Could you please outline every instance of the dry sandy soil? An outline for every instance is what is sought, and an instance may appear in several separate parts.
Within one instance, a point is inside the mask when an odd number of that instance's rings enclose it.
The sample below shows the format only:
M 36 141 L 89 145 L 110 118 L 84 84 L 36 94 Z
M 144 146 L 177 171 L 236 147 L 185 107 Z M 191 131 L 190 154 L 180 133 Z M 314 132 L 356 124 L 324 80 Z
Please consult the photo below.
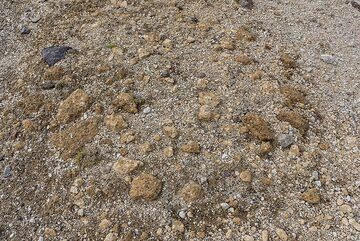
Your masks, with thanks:
M 359 151 L 360 75 L 360 0 L 254 0 L 252 7 L 247 1 L 165 0 L 142 1 L 100 0 L 0 0 L 0 240 L 245 240 L 289 240 L 360 240 L 360 155 Z M 52 46 L 68 46 L 52 64 L 42 50 Z M 54 48 L 45 50 L 54 54 Z

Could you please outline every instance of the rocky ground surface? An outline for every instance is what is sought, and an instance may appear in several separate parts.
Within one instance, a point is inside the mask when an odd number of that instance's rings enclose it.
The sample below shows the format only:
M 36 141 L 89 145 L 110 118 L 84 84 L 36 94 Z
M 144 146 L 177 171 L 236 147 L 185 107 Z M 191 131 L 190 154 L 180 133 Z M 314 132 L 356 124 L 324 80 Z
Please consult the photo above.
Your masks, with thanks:
M 117 0 L 25 0 L 19 1 L 1 0 L 0 8 L 0 240 L 7 240 L 245 240 L 281 240 L 360 240 L 360 155 L 359 151 L 360 75 L 360 2 L 341 0 L 314 1 L 306 0 L 224 0 L 220 1 L 186 0 L 121 1 Z

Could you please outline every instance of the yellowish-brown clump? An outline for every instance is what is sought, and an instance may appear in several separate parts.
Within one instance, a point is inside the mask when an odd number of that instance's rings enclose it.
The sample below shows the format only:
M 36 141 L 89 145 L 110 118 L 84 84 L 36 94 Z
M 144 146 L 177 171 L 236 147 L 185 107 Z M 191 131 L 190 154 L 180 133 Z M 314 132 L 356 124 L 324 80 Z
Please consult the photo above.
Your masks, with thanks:
M 309 203 L 314 204 L 316 204 L 320 202 L 321 198 L 319 193 L 317 189 L 313 188 L 311 188 L 309 189 L 302 194 L 302 199 Z
M 142 173 L 134 179 L 131 183 L 131 185 L 129 193 L 130 197 L 135 200 L 139 199 L 150 200 L 155 200 L 161 192 L 162 184 L 160 180 L 154 176 L 150 174 L 146 173 Z
M 116 98 L 114 99 L 112 103 L 114 107 L 119 108 L 129 113 L 137 113 L 138 111 L 134 96 L 132 94 L 123 92 L 123 93 L 118 94 Z
M 180 190 L 180 195 L 185 202 L 190 203 L 202 198 L 203 194 L 203 192 L 202 187 L 198 184 L 192 181 L 188 183 Z
M 272 130 L 267 123 L 262 117 L 257 114 L 253 113 L 249 113 L 244 116 L 243 120 L 249 130 L 250 130 L 251 134 L 257 138 L 262 141 L 269 141 L 274 139 L 274 134 Z
M 192 141 L 188 141 L 185 145 L 184 143 L 181 147 L 181 151 L 185 152 L 186 153 L 200 153 L 200 146 L 197 142 L 190 140 Z

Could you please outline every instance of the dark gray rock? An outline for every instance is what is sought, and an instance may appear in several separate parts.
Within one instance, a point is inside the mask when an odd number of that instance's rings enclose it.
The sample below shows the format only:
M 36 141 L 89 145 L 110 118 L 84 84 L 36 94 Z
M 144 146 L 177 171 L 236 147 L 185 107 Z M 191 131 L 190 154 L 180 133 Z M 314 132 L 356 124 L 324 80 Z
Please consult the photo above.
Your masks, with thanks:
M 0 161 L 4 161 L 5 160 L 5 156 L 1 154 L 0 155 Z
M 243 8 L 252 9 L 254 5 L 253 0 L 237 0 L 237 1 Z
M 360 0 L 352 0 L 351 3 L 351 5 L 355 8 L 360 11 Z
M 30 33 L 31 32 L 30 29 L 29 29 L 26 27 L 22 27 L 20 31 L 21 34 L 26 35 Z
M 53 66 L 54 65 L 61 60 L 65 58 L 65 54 L 72 48 L 67 46 L 52 46 L 42 50 L 42 56 L 44 60 L 49 66 Z
M 165 70 L 160 71 L 160 76 L 163 77 L 169 77 L 170 75 L 170 74 L 169 70 L 165 69 Z
M 8 178 L 12 176 L 11 167 L 12 166 L 7 165 L 7 167 L 6 165 L 4 169 L 3 176 L 4 178 Z
M 46 82 L 44 82 L 41 86 L 41 87 L 43 90 L 47 90 L 54 89 L 56 85 L 54 82 L 50 81 Z

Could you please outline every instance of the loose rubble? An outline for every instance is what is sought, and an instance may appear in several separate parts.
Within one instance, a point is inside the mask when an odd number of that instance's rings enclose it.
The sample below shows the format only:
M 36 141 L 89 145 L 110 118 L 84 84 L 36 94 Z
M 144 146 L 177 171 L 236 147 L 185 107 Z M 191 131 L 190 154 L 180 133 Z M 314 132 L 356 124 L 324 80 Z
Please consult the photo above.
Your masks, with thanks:
M 358 93 L 360 40 L 358 1 L 276 1 L 254 0 L 206 1 L 158 1 L 90 0 L 42 1 L 0 1 L 0 7 L 3 18 L 0 30 L 0 199 L 0 240 L 103 240 L 107 241 L 154 240 L 243 240 L 248 241 L 339 240 L 360 241 L 359 196 L 359 120 Z

